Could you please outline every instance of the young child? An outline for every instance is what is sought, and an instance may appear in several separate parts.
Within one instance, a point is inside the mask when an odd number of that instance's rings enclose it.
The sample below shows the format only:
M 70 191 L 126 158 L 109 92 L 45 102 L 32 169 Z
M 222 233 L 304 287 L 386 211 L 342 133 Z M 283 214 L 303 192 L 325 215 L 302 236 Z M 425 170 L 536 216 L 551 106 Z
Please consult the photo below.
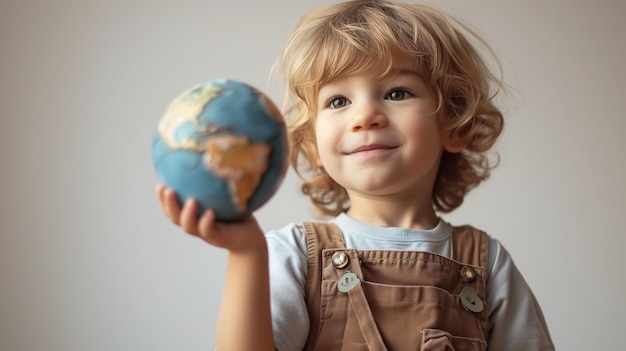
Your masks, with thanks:
M 226 278 L 217 332 L 217 350 L 487 350 L 554 350 L 540 307 L 506 250 L 496 240 L 471 227 L 454 227 L 437 216 L 460 206 L 466 193 L 488 177 L 492 165 L 486 155 L 502 131 L 504 117 L 492 101 L 500 85 L 471 42 L 485 44 L 468 29 L 434 8 L 422 5 L 372 0 L 355 0 L 315 10 L 303 18 L 286 44 L 280 60 L 288 85 L 291 151 L 291 163 L 304 180 L 303 190 L 322 214 L 333 217 L 329 222 L 295 224 L 264 234 L 252 215 L 237 223 L 217 223 L 211 210 L 196 218 L 197 203 L 189 198 L 181 209 L 173 190 L 158 185 L 157 194 L 165 215 L 189 233 L 229 251 Z

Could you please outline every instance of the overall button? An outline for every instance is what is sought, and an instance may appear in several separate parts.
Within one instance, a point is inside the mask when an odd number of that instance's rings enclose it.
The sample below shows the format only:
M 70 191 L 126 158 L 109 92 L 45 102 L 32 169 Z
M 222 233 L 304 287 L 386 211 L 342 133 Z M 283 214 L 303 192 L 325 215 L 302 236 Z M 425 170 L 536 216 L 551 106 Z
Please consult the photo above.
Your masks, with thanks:
M 477 273 L 473 267 L 469 266 L 465 266 L 461 268 L 460 273 L 460 280 L 465 283 L 470 283 L 474 282 L 477 278 Z
M 347 272 L 339 279 L 338 284 L 338 290 L 342 292 L 346 293 L 360 283 L 360 280 L 356 274 L 349 272 Z
M 482 312 L 484 308 L 484 304 L 477 294 L 473 288 L 469 287 L 465 287 L 461 292 L 459 296 L 463 305 L 466 310 L 477 313 Z
M 346 268 L 349 264 L 349 258 L 345 251 L 338 251 L 333 254 L 333 255 L 331 260 L 334 267 L 341 269 Z

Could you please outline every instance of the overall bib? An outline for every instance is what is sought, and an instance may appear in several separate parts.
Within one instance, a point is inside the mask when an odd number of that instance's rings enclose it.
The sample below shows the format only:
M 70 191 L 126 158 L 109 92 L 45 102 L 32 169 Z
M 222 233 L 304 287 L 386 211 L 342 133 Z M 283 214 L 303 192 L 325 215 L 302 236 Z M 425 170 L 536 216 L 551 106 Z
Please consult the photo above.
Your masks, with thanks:
M 308 272 L 306 290 L 307 306 L 311 322 L 309 335 L 305 349 L 329 351 L 340 350 L 420 350 L 425 351 L 440 350 L 453 351 L 486 350 L 487 346 L 485 339 L 487 308 L 484 303 L 486 287 L 486 271 L 488 256 L 488 235 L 470 227 L 454 227 L 452 236 L 451 259 L 433 253 L 413 251 L 358 250 L 346 248 L 341 232 L 335 224 L 315 223 L 304 223 L 308 252 Z

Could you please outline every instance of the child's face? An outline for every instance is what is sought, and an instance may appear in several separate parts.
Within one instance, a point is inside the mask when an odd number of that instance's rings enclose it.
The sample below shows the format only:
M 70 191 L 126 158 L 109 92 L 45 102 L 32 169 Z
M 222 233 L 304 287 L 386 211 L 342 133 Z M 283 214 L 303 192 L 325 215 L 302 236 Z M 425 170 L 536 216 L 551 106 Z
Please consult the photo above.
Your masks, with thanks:
M 360 74 L 341 78 L 321 87 L 317 101 L 316 132 L 319 160 L 329 175 L 347 190 L 351 198 L 360 194 L 365 196 L 414 195 L 416 191 L 430 197 L 438 168 L 442 147 L 442 139 L 436 114 L 436 99 L 420 75 L 410 70 L 403 70 L 383 79 L 372 74 Z

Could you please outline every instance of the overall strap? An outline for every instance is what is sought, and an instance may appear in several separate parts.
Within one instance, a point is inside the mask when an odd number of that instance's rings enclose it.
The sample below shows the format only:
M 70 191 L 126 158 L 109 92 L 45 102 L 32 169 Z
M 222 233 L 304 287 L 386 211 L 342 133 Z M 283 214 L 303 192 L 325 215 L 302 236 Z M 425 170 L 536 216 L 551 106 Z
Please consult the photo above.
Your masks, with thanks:
M 303 226 L 305 230 L 308 256 L 308 267 L 306 281 L 305 297 L 310 321 L 311 321 L 307 345 L 315 345 L 310 341 L 316 341 L 319 332 L 321 295 L 322 267 L 321 253 L 324 248 L 345 248 L 345 243 L 341 232 L 337 225 L 333 223 L 322 223 L 304 222 Z
M 339 288 L 339 290 L 347 294 L 355 315 L 362 335 L 367 345 L 368 350 L 373 351 L 387 351 L 387 347 L 384 343 L 381 335 L 372 313 L 367 299 L 364 293 L 363 287 L 359 277 L 363 277 L 361 266 L 359 263 L 350 265 L 350 270 L 354 271 L 353 273 L 348 271 L 339 279 L 338 286 L 344 285 L 344 289 Z M 356 250 L 347 250 L 346 254 L 349 255 L 352 262 L 359 262 L 359 257 Z
M 469 303 L 476 298 L 485 300 L 482 302 L 486 304 L 486 287 L 488 271 L 489 237 L 486 233 L 469 226 L 463 226 L 461 227 L 455 227 L 453 232 L 451 253 L 452 259 L 467 265 L 473 266 L 475 268 L 467 270 L 477 275 L 471 280 L 475 282 L 467 286 L 473 285 L 473 291 L 467 293 L 465 297 Z M 487 320 L 485 304 L 480 304 L 483 308 L 479 325 L 483 335 L 486 337 Z M 459 273 L 463 276 L 463 269 Z M 460 295 L 464 295 L 465 288 Z M 467 308 L 467 305 L 462 301 L 463 305 Z
M 488 263 L 489 237 L 486 233 L 469 226 L 462 226 L 458 227 L 454 227 L 452 241 L 451 258 L 457 261 L 467 264 L 479 267 L 487 268 Z

